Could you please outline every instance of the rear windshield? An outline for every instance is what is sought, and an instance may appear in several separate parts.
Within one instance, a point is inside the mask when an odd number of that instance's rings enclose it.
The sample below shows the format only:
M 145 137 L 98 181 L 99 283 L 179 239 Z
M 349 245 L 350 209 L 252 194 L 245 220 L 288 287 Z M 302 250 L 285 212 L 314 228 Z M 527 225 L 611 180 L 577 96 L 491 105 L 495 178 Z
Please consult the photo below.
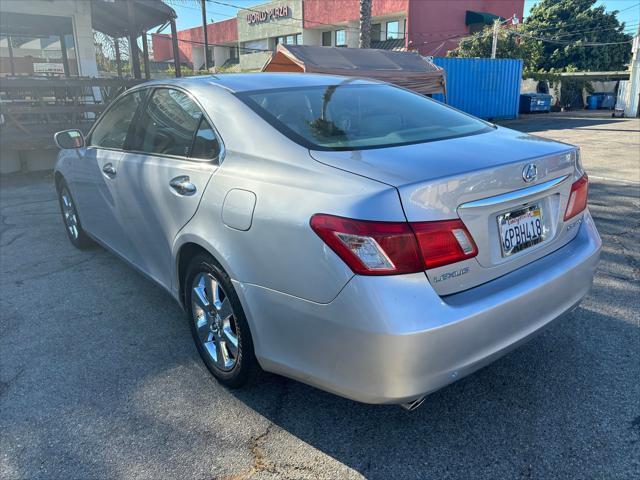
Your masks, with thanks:
M 346 84 L 276 89 L 238 93 L 238 97 L 287 137 L 312 150 L 354 150 L 387 147 L 432 141 L 475 134 L 490 130 L 489 124 L 457 111 L 425 96 L 386 84 Z

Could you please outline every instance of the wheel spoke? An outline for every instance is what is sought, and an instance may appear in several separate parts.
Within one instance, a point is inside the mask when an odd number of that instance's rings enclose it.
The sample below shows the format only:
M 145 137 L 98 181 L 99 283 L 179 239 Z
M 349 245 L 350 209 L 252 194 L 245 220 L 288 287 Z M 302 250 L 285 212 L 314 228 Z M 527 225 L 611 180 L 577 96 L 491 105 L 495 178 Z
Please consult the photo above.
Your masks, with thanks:
M 206 296 L 203 286 L 199 285 L 193 288 L 193 299 L 198 307 L 204 311 L 204 312 L 208 312 L 210 309 L 210 304 Z
M 218 336 L 214 336 L 215 339 L 217 355 L 216 361 L 219 367 L 224 370 L 228 368 L 229 358 L 229 354 L 227 350 L 226 346 L 223 340 Z
M 205 313 L 199 317 L 196 321 L 196 326 L 199 338 L 204 342 L 209 341 L 209 335 L 211 332 L 209 323 Z
M 208 353 L 211 358 L 217 363 L 217 359 L 218 355 L 217 350 L 217 346 L 215 341 L 211 340 L 204 343 L 204 347 L 205 349 Z
M 238 340 L 237 336 L 233 332 L 230 325 L 225 325 L 227 326 L 223 327 L 222 334 L 224 341 L 225 345 L 233 360 L 237 359 L 238 353 Z
M 220 306 L 216 305 L 216 308 L 218 308 L 218 313 L 221 318 L 223 321 L 228 319 L 229 318 L 233 315 L 233 310 L 231 306 L 230 301 L 228 297 L 227 297 L 221 302 Z

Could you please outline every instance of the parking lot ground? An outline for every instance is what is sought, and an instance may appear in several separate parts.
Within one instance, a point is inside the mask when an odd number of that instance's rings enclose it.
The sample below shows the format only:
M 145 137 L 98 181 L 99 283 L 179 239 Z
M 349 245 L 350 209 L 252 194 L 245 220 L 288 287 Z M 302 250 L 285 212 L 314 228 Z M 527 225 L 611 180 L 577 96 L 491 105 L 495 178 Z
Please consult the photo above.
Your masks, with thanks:
M 640 478 L 640 121 L 552 114 L 506 122 L 507 126 L 581 145 L 586 168 L 591 174 L 590 204 L 604 242 L 602 261 L 592 291 L 579 308 L 558 321 L 535 339 L 484 369 L 429 396 L 421 408 L 409 414 L 398 407 L 358 404 L 275 375 L 265 375 L 255 387 L 237 391 L 226 390 L 211 378 L 197 356 L 184 315 L 169 295 L 100 247 L 80 253 L 65 238 L 50 174 L 23 175 L 0 178 L 0 479 L 196 478 L 200 479 L 289 478 L 437 478 Z

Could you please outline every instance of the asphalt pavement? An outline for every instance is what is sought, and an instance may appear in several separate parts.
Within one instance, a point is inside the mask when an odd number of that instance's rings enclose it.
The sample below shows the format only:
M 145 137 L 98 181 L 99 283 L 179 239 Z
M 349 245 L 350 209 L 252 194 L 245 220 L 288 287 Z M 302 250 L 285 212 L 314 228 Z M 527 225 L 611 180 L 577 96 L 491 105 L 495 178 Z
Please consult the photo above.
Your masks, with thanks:
M 168 294 L 99 247 L 81 253 L 70 245 L 63 230 L 50 173 L 0 177 L 0 479 L 129 479 L 396 478 L 640 478 L 640 121 L 569 114 L 530 116 L 505 125 L 581 145 L 585 166 L 591 175 L 590 206 L 604 242 L 603 258 L 592 291 L 580 307 L 530 342 L 491 365 L 429 396 L 421 408 L 409 413 L 396 406 L 374 406 L 355 403 L 275 375 L 264 375 L 255 387 L 232 392 L 215 383 L 199 359 L 183 313 Z

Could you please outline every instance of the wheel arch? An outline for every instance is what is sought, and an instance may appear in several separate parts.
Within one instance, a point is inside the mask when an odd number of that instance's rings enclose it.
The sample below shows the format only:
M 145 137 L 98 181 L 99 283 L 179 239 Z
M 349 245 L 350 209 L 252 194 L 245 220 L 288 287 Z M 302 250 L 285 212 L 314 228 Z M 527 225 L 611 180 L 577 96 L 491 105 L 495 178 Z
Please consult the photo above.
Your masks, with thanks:
M 174 257 L 175 259 L 175 273 L 174 277 L 175 281 L 177 297 L 182 307 L 185 308 L 185 292 L 184 283 L 188 266 L 192 258 L 200 253 L 204 253 L 211 256 L 228 275 L 233 278 L 232 272 L 229 270 L 228 266 L 219 253 L 215 248 L 203 239 L 189 235 L 184 237 L 176 244 Z
M 54 173 L 54 183 L 57 191 L 59 192 L 61 187 L 62 183 L 66 181 L 63 174 L 58 170 L 57 169 Z

